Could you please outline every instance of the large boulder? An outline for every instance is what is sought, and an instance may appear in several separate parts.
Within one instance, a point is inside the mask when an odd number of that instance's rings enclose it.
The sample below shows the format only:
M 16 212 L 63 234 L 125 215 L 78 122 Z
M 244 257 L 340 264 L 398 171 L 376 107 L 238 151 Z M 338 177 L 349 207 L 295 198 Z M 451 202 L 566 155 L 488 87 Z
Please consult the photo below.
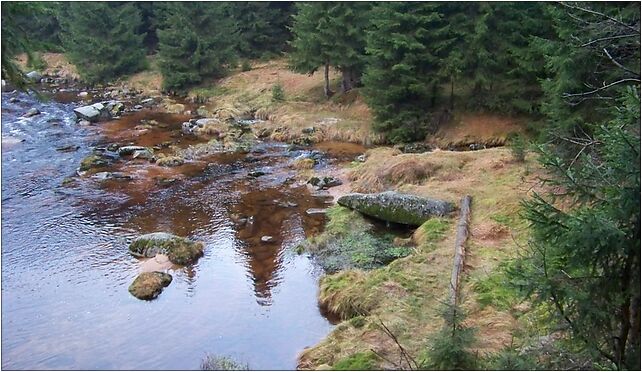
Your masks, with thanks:
M 39 72 L 35 71 L 32 71 L 24 75 L 29 80 L 33 82 L 40 82 L 41 78 L 42 80 L 42 76 Z
M 187 265 L 194 262 L 203 255 L 203 244 L 199 242 L 194 242 L 188 239 L 164 232 L 155 232 L 157 233 L 146 234 L 137 238 L 130 244 L 129 249 L 132 255 L 139 257 L 153 257 L 159 254 L 167 255 L 171 262 L 180 265 Z
M 450 202 L 389 191 L 375 194 L 366 194 L 356 193 L 344 195 L 337 200 L 338 204 L 360 212 L 366 215 L 386 221 L 409 225 L 418 226 L 422 224 L 431 217 L 447 215 L 454 210 L 454 205 Z
M 150 300 L 154 299 L 162 292 L 163 288 L 168 286 L 172 280 L 172 276 L 166 273 L 155 271 L 153 272 L 149 272 L 141 273 L 128 288 L 129 292 L 138 299 L 145 300 Z
M 95 122 L 101 119 L 109 118 L 110 115 L 108 110 L 106 108 L 102 103 L 98 103 L 86 106 L 82 106 L 74 109 L 74 112 L 79 120 L 86 120 L 90 122 Z

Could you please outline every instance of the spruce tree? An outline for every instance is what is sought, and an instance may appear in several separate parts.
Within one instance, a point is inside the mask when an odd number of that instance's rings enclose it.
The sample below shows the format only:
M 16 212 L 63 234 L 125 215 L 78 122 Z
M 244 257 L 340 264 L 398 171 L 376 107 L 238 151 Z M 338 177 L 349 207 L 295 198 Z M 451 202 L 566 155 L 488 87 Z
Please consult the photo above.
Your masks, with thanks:
M 361 77 L 365 62 L 365 32 L 369 24 L 369 13 L 371 5 L 367 3 L 325 2 L 316 3 L 298 3 L 292 30 L 293 34 L 292 49 L 290 56 L 290 63 L 293 70 L 304 73 L 312 73 L 320 67 L 324 67 L 325 84 L 324 91 L 327 97 L 331 95 L 328 77 L 329 68 L 334 67 L 342 72 L 342 91 L 347 91 L 360 84 Z
M 550 9 L 555 18 L 557 37 L 548 44 L 542 39 L 539 46 L 550 51 L 548 65 L 553 78 L 543 83 L 546 94 L 546 113 L 553 127 L 548 145 L 540 147 L 541 161 L 548 173 L 544 180 L 551 186 L 548 193 L 535 194 L 525 203 L 524 216 L 532 226 L 532 239 L 515 275 L 523 276 L 522 283 L 526 283 L 535 303 L 552 305 L 554 318 L 566 324 L 571 340 L 588 352 L 596 353 L 619 369 L 640 369 L 640 186 L 640 9 L 637 3 L 593 4 L 559 4 Z
M 168 3 L 160 12 L 162 16 L 160 29 L 158 30 L 159 44 L 160 69 L 164 79 L 164 89 L 174 91 L 184 89 L 191 85 L 198 84 L 208 77 L 221 77 L 230 65 L 236 62 L 236 54 L 234 49 L 238 32 L 231 18 L 225 16 L 225 4 L 210 2 L 182 2 L 180 3 Z
M 468 102 L 468 108 L 505 112 L 525 112 L 532 113 L 537 110 L 537 101 L 540 96 L 539 79 L 544 78 L 542 58 L 529 52 L 531 38 L 546 35 L 550 24 L 542 11 L 543 5 L 536 3 L 524 3 L 506 2 L 504 3 L 475 3 L 470 8 L 470 16 L 472 27 L 465 37 L 463 60 L 464 74 L 468 76 L 471 93 Z
M 83 79 L 90 83 L 105 82 L 123 75 L 136 72 L 145 67 L 145 50 L 142 43 L 144 35 L 138 33 L 141 22 L 140 13 L 132 3 L 117 3 L 97 2 L 83 3 L 73 2 L 68 4 L 65 12 L 59 18 L 63 31 L 61 36 L 66 53 L 69 59 L 77 68 Z
M 440 80 L 442 56 L 448 51 L 441 42 L 446 39 L 447 31 L 442 16 L 438 11 L 440 5 L 435 3 L 393 2 L 378 4 L 372 12 L 372 28 L 367 35 L 368 66 L 364 75 L 365 97 L 375 116 L 374 128 L 387 134 L 389 139 L 394 142 L 403 142 L 423 139 L 430 128 L 430 105 L 434 100 L 436 87 Z
M 444 326 L 440 332 L 433 336 L 432 342 L 428 350 L 427 357 L 421 364 L 421 369 L 442 370 L 473 370 L 477 369 L 477 356 L 471 352 L 470 348 L 475 344 L 475 330 L 465 325 L 466 314 L 460 306 L 455 304 L 450 304 L 444 307 L 442 315 L 445 322 Z
M 266 54 L 277 54 L 283 51 L 290 36 L 289 27 L 294 6 L 292 2 L 231 2 L 226 4 L 226 13 L 236 24 L 239 31 L 239 35 L 237 48 L 239 56 L 246 58 L 258 58 Z
M 585 3 L 577 5 L 546 5 L 547 14 L 552 20 L 554 34 L 535 38 L 531 44 L 532 49 L 544 57 L 548 78 L 542 81 L 545 100 L 542 111 L 553 125 L 552 129 L 558 134 L 576 131 L 587 122 L 603 116 L 605 107 L 610 107 L 619 86 L 640 83 L 640 62 L 639 4 L 619 3 Z

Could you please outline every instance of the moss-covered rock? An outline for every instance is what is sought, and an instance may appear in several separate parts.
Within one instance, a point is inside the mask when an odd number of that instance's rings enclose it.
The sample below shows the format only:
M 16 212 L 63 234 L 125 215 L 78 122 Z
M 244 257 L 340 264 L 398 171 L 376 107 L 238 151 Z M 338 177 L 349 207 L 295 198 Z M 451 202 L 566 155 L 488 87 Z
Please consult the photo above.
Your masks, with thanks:
M 415 226 L 420 226 L 431 217 L 440 216 L 445 216 L 454 210 L 454 205 L 450 202 L 394 192 L 391 191 L 374 194 L 366 194 L 356 193 L 345 195 L 338 199 L 338 204 L 360 212 L 366 215 L 386 221 Z
M 170 167 L 177 166 L 184 164 L 184 160 L 182 157 L 174 156 L 166 156 L 164 157 L 160 157 L 156 160 L 156 164 L 160 166 Z
M 108 165 L 108 161 L 101 157 L 101 156 L 94 154 L 93 154 L 84 158 L 81 162 L 80 167 L 80 171 L 87 171 L 91 169 L 103 167 Z
M 172 280 L 172 276 L 166 273 L 155 271 L 153 272 L 149 272 L 141 273 L 128 288 L 129 292 L 138 299 L 145 300 L 150 300 L 154 299 L 162 292 L 163 288 L 168 286 Z
M 171 262 L 180 265 L 187 265 L 194 262 L 203 255 L 203 244 L 199 242 L 195 242 L 172 234 L 161 232 L 142 235 L 137 238 L 130 244 L 129 249 L 132 254 L 137 257 L 153 257 L 157 254 L 166 254 Z

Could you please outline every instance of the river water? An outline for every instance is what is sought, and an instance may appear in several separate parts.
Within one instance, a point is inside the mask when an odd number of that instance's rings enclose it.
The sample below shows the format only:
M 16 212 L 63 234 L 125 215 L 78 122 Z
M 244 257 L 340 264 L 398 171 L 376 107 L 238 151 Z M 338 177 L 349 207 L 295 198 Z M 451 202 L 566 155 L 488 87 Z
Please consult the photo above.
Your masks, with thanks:
M 330 322 L 321 314 L 316 301 L 320 271 L 307 256 L 295 254 L 291 248 L 296 242 L 322 229 L 324 217 L 305 214 L 306 209 L 328 207 L 328 198 L 312 195 L 308 189 L 291 179 L 294 171 L 287 167 L 293 156 L 282 143 L 264 143 L 247 155 L 217 154 L 173 168 L 162 168 L 143 161 L 120 162 L 108 169 L 126 172 L 135 178 L 129 181 L 115 180 L 102 181 L 86 177 L 76 177 L 63 187 L 63 180 L 75 174 L 80 161 L 94 149 L 112 142 L 128 142 L 149 146 L 169 140 L 183 148 L 195 141 L 178 134 L 183 117 L 145 110 L 112 122 L 83 126 L 76 123 L 72 110 L 77 102 L 40 101 L 23 93 L 2 93 L 2 369 L 197 369 L 206 354 L 231 356 L 255 369 L 295 369 L 297 355 L 304 347 L 316 344 L 333 328 Z M 156 300 L 143 302 L 130 295 L 126 289 L 147 264 L 128 254 L 128 242 L 141 233 L 165 231 L 203 241 L 206 253 L 195 265 L 168 269 L 174 280 Z M 132 128 L 145 117 L 163 123 L 161 129 L 136 131 Z M 31 118 L 21 117 L 30 107 L 36 107 L 43 113 Z M 255 178 L 247 176 L 253 170 L 265 170 L 269 174 Z M 158 183 L 160 176 L 178 180 L 165 186 Z M 274 236 L 275 243 L 261 243 L 261 236 Z M 239 217 L 248 217 L 253 223 L 239 223 Z

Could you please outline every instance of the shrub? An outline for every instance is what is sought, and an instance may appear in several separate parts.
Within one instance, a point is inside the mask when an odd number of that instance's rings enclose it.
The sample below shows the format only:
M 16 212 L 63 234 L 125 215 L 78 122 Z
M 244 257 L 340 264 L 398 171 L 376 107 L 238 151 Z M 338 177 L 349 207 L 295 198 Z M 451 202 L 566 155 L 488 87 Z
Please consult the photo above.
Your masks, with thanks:
M 45 70 L 47 68 L 47 64 L 45 60 L 43 59 L 41 54 L 37 52 L 33 52 L 35 53 L 28 53 L 28 57 L 27 66 L 36 70 L 41 71 Z
M 283 88 L 281 84 L 274 84 L 272 88 L 272 100 L 275 102 L 280 102 L 285 100 L 285 94 Z
M 244 59 L 241 65 L 241 71 L 245 72 L 248 71 L 252 70 L 252 67 L 249 61 Z
M 371 370 L 375 369 L 376 365 L 377 357 L 373 352 L 369 351 L 370 352 L 364 352 L 356 353 L 346 358 L 340 360 L 332 366 L 332 370 Z
M 515 161 L 522 162 L 526 159 L 525 158 L 528 143 L 523 136 L 519 134 L 514 133 L 509 136 L 508 141 L 509 146 L 513 157 Z
M 442 315 L 445 321 L 445 325 L 439 333 L 435 335 L 428 351 L 427 357 L 421 364 L 422 369 L 449 370 L 473 370 L 477 369 L 477 356 L 469 350 L 475 342 L 474 329 L 467 327 L 463 324 L 466 315 L 461 308 L 456 305 L 449 305 L 445 309 Z
M 249 365 L 246 363 L 240 363 L 229 357 L 225 356 L 220 356 L 206 355 L 201 362 L 200 369 L 206 371 L 210 370 L 213 371 L 219 371 L 242 370 L 249 370 Z

